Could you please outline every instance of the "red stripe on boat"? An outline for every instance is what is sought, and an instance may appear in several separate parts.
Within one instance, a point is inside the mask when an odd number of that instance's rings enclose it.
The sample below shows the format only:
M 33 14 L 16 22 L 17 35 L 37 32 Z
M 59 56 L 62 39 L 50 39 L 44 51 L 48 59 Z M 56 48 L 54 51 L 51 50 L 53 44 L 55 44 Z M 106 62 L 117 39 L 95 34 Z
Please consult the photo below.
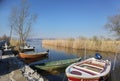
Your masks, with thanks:
M 98 81 L 100 80 L 95 78 L 91 79 L 85 79 L 84 77 L 84 79 L 72 77 L 68 77 L 69 81 Z

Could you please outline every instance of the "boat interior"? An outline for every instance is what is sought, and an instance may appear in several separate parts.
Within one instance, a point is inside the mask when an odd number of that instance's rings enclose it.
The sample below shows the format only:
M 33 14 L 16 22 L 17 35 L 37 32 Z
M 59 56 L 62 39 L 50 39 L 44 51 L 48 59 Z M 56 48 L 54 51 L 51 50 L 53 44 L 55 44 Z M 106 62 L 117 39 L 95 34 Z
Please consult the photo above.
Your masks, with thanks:
M 93 60 L 83 61 L 81 64 L 81 62 L 76 64 L 73 66 L 72 67 L 70 71 L 71 74 L 85 76 L 90 76 L 97 75 L 103 73 L 106 69 L 106 65 L 107 65 L 106 61 L 102 60 L 95 60 L 91 59 Z

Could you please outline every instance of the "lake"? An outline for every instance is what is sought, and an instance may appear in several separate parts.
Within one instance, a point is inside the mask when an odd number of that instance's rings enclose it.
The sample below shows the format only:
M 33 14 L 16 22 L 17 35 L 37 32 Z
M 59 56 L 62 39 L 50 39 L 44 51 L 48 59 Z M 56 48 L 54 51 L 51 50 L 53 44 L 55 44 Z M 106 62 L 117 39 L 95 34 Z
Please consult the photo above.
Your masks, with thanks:
M 41 43 L 42 40 L 36 39 L 32 39 L 34 40 L 28 40 L 28 42 L 31 46 L 35 46 L 35 50 L 36 52 L 45 51 L 49 49 L 50 53 L 49 52 L 48 58 L 47 58 L 40 60 L 39 60 L 35 62 L 29 64 L 33 64 L 42 63 L 46 62 L 59 60 L 72 58 L 81 57 L 83 58 L 81 59 L 86 59 L 91 57 L 95 57 L 94 56 L 96 52 L 94 51 L 82 50 L 78 50 L 66 48 L 60 47 L 55 47 L 51 46 L 43 45 Z M 112 67 L 111 74 L 107 81 L 119 81 L 120 79 L 120 54 L 116 53 L 109 53 L 99 52 L 102 56 L 103 59 L 107 59 L 112 61 Z M 40 74 L 41 74 L 45 77 L 50 81 L 68 81 L 66 76 L 64 72 L 65 72 L 65 68 L 63 69 L 58 69 L 54 71 L 50 72 L 52 73 L 40 72 Z

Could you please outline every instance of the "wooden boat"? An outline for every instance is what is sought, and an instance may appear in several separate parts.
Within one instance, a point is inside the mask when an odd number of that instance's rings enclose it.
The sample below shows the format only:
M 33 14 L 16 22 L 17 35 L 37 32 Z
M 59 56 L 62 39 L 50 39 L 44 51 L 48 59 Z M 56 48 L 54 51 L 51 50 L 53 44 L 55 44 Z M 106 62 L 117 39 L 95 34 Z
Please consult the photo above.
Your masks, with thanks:
M 68 66 L 72 63 L 77 62 L 81 60 L 81 58 L 72 58 L 74 59 L 61 60 L 49 62 L 38 64 L 37 64 L 31 67 L 35 68 L 33 69 L 41 70 L 50 71 L 55 69 L 67 67 Z
M 7 44 L 7 43 L 6 41 L 4 45 L 3 45 L 1 49 L 3 53 L 1 54 L 6 55 L 14 54 L 15 52 L 14 47 L 15 49 L 15 46 L 11 46 Z
M 66 74 L 68 78 L 69 81 L 102 81 L 106 80 L 110 72 L 111 66 L 111 62 L 107 60 L 98 59 L 94 58 L 89 58 L 89 59 L 79 62 L 71 64 L 71 65 L 66 68 Z
M 48 55 L 48 52 L 40 52 L 38 53 L 34 53 L 30 54 L 24 53 L 19 53 L 19 57 L 25 59 L 31 59 L 40 58 Z
M 5 43 L 2 47 L 3 51 L 10 51 L 14 49 L 15 47 L 16 46 L 11 46 L 7 44 L 7 42 L 5 42 Z
M 24 45 L 26 46 L 20 46 L 20 50 L 23 52 L 30 51 L 34 51 L 35 49 L 35 47 L 28 45 Z
M 43 56 L 45 57 L 38 58 L 26 59 L 22 60 L 27 64 L 29 64 L 34 62 L 39 61 L 46 59 L 48 59 L 48 56 Z

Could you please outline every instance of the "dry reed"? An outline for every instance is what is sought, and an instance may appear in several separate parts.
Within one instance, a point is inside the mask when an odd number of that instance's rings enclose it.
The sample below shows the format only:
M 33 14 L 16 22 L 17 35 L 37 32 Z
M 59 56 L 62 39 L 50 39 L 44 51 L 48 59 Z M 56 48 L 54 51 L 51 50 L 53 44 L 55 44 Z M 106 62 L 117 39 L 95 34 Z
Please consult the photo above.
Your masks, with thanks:
M 57 39 L 55 40 L 43 40 L 42 43 L 44 45 L 48 45 L 60 47 L 70 48 L 79 49 L 85 49 L 86 48 L 88 50 L 98 51 L 109 52 L 114 52 L 119 51 L 120 45 L 120 41 L 116 41 L 106 40 L 86 40 L 76 39 L 72 40 L 68 39 L 61 40 L 63 39 Z
M 10 42 L 11 46 L 15 46 L 15 50 L 18 50 L 19 52 L 19 47 L 20 45 L 19 40 L 12 39 L 11 41 L 10 39 Z

